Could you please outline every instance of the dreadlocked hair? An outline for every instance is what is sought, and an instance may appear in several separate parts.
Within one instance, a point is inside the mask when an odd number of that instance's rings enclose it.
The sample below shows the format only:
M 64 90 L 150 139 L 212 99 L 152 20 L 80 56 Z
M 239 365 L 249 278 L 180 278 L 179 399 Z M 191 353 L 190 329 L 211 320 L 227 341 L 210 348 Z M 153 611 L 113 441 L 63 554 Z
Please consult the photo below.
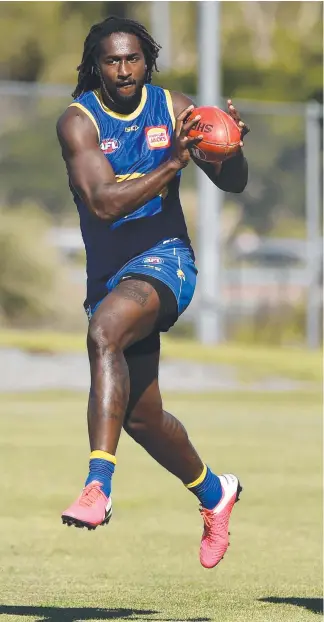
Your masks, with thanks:
M 82 93 L 99 88 L 101 84 L 101 78 L 97 68 L 97 59 L 99 51 L 99 46 L 102 39 L 114 33 L 119 32 L 133 34 L 139 39 L 145 59 L 147 69 L 145 77 L 145 83 L 151 83 L 153 70 L 158 71 L 156 62 L 161 46 L 155 42 L 143 25 L 136 21 L 131 19 L 114 16 L 110 16 L 103 21 L 91 27 L 89 33 L 84 42 L 84 49 L 81 64 L 77 67 L 78 73 L 78 83 L 72 95 L 73 99 L 79 97 Z

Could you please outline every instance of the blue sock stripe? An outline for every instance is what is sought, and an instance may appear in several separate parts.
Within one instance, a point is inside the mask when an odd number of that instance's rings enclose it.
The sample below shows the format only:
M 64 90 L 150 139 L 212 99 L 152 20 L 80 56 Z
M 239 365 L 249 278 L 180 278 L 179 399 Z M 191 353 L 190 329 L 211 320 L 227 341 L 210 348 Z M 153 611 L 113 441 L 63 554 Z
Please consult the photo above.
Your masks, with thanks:
M 85 484 L 86 486 L 90 483 L 95 480 L 102 483 L 102 490 L 107 497 L 109 497 L 111 493 L 111 479 L 115 469 L 115 465 L 111 462 L 104 459 L 96 458 L 92 458 L 89 462 L 89 474 Z
M 205 477 L 201 483 L 189 489 L 199 500 L 202 506 L 207 509 L 212 509 L 218 504 L 221 499 L 222 495 L 222 489 L 220 481 L 218 476 L 216 475 L 207 467 L 207 472 Z

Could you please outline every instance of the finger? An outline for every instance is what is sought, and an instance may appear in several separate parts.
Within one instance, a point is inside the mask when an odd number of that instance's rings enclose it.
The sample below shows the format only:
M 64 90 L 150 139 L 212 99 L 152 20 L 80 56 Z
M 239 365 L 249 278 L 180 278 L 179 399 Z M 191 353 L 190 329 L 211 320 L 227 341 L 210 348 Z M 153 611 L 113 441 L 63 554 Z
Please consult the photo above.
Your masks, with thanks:
M 182 130 L 184 120 L 191 114 L 193 109 L 194 109 L 194 105 L 191 105 L 186 108 L 178 115 L 176 119 L 175 130 L 176 136 L 179 136 Z
M 183 133 L 187 133 L 191 128 L 193 128 L 196 123 L 201 119 L 201 115 L 196 115 L 195 117 L 186 123 L 183 123 L 182 130 Z
M 229 113 L 232 118 L 238 123 L 242 120 L 241 119 L 240 115 L 236 109 L 235 109 L 233 105 L 232 104 L 229 108 Z
M 200 135 L 196 137 L 192 137 L 184 136 L 179 139 L 180 146 L 183 147 L 187 148 L 188 146 L 196 141 L 200 142 L 204 136 Z
M 186 108 L 177 116 L 176 121 L 178 121 L 183 122 L 187 116 L 191 113 L 194 108 L 194 105 L 192 104 Z
M 231 116 L 238 122 L 241 120 L 240 115 L 234 106 L 233 107 L 232 101 L 230 98 L 227 102 L 228 106 L 228 110 L 230 115 Z
M 189 148 L 194 145 L 199 144 L 203 138 L 203 135 L 200 135 L 194 138 L 188 137 L 184 137 L 188 140 L 186 140 L 187 148 Z
M 248 126 L 244 123 L 241 125 L 240 123 L 241 135 L 242 139 L 244 136 L 250 132 L 250 130 L 249 126 Z

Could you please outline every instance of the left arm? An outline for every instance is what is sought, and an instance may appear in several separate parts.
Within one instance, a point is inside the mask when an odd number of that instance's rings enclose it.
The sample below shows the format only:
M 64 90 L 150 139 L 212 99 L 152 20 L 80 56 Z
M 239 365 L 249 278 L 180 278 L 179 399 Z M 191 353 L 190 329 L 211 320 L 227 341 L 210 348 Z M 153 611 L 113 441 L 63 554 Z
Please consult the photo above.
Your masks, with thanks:
M 226 192 L 241 193 L 246 186 L 248 178 L 248 163 L 241 149 L 238 154 L 221 163 L 210 163 L 199 160 L 192 156 L 192 159 L 199 168 L 202 169 L 209 178 L 217 187 Z M 196 106 L 192 100 L 181 93 L 175 92 L 171 93 L 175 117 L 185 108 L 192 104 Z M 249 129 L 241 120 L 237 112 L 233 106 L 230 99 L 228 102 L 229 109 L 229 113 L 239 126 L 241 130 L 242 139 Z M 243 140 L 241 145 L 243 148 Z

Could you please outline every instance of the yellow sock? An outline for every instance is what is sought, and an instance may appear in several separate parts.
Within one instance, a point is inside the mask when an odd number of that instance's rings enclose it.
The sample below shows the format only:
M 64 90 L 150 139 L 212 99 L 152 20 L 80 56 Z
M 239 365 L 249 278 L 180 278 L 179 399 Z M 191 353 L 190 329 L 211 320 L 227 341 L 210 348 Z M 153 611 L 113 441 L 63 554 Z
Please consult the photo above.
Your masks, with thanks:
M 200 476 L 193 482 L 186 485 L 187 488 L 190 489 L 198 485 L 205 479 L 207 472 L 207 467 L 204 463 L 204 467 L 202 472 Z
M 91 452 L 90 456 L 90 460 L 95 459 L 102 459 L 112 463 L 116 465 L 116 457 L 113 455 L 101 450 L 95 450 Z

